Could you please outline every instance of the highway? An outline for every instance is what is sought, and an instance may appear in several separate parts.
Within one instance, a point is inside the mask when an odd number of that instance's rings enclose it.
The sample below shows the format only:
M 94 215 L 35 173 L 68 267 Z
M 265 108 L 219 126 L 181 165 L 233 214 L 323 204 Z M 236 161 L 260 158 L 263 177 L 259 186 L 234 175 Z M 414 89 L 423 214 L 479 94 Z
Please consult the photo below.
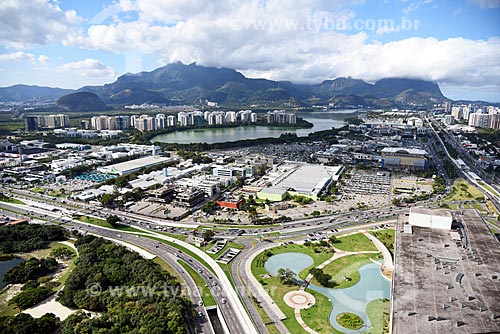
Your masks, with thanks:
M 246 333 L 253 333 L 247 329 L 246 323 L 242 323 L 239 309 L 235 307 L 221 281 L 217 276 L 213 274 L 202 264 L 195 259 L 175 248 L 158 241 L 134 234 L 125 233 L 121 231 L 105 228 L 81 222 L 68 218 L 61 214 L 39 208 L 31 208 L 31 207 L 0 202 L 0 206 L 24 214 L 28 214 L 41 217 L 44 219 L 50 218 L 53 223 L 60 223 L 84 233 L 88 233 L 119 240 L 138 246 L 159 257 L 173 267 L 187 285 L 193 305 L 197 312 L 202 312 L 203 317 L 199 317 L 198 322 L 203 333 L 213 333 L 210 327 L 207 323 L 206 314 L 203 307 L 197 304 L 201 299 L 197 288 L 193 280 L 178 263 L 177 259 L 182 260 L 199 273 L 206 283 L 212 294 L 225 320 L 231 334 Z M 178 257 L 174 256 L 178 253 Z M 157 235 L 154 237 L 161 237 Z

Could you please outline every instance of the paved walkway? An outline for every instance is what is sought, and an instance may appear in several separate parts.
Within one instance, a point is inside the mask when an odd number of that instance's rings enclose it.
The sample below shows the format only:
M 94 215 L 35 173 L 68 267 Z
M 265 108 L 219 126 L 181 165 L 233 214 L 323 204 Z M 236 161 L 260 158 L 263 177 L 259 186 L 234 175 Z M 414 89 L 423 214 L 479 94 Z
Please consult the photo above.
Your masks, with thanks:
M 71 248 L 75 251 L 77 256 L 79 256 L 79 254 L 78 250 L 74 244 L 70 242 L 66 241 L 59 241 L 59 243 L 63 244 Z
M 394 265 L 393 260 L 391 254 L 385 245 L 377 238 L 371 234 L 367 231 L 364 231 L 363 234 L 370 239 L 381 253 L 382 253 L 384 260 L 383 264 L 381 269 L 382 271 L 383 276 L 391 280 L 393 275 L 394 269 Z

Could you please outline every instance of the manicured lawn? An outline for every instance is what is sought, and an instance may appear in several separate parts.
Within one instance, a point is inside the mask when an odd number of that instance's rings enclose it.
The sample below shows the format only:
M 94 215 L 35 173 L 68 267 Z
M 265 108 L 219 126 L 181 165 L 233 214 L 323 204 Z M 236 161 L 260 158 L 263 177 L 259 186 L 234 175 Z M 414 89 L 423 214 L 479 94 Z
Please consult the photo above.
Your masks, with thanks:
M 199 274 L 186 263 L 184 261 L 180 260 L 179 260 L 179 264 L 183 266 L 183 267 L 189 274 L 193 279 L 195 283 L 198 287 L 201 297 L 205 306 L 211 306 L 216 305 L 215 299 L 213 297 L 208 287 L 204 286 L 207 284 L 205 282 Z
M 334 247 L 341 250 L 348 251 L 377 251 L 377 248 L 375 246 L 367 237 L 360 233 L 355 234 L 342 237 L 338 238 L 336 243 L 334 243 Z
M 76 219 L 83 222 L 109 228 L 112 228 L 111 224 L 109 224 L 106 220 L 88 216 L 80 216 Z
M 278 254 L 287 253 L 300 253 L 308 255 L 313 259 L 313 265 L 303 270 L 308 272 L 310 268 L 317 266 L 326 260 L 333 256 L 333 252 L 329 251 L 328 252 L 316 253 L 315 254 L 314 249 L 311 245 L 310 247 L 296 244 L 279 246 L 263 252 L 256 256 L 251 265 L 252 271 L 257 278 L 264 274 L 268 274 L 264 267 L 264 264 L 268 257 L 267 255 L 270 254 L 274 255 Z
M 487 199 L 486 204 L 490 212 L 494 214 L 498 215 L 499 213 L 495 206 L 494 206 L 489 199 L 488 201 Z
M 376 230 L 370 231 L 370 234 L 374 235 L 378 239 L 386 246 L 391 253 L 395 252 L 394 251 L 394 248 L 395 230 L 391 229 L 387 229 L 385 230 Z
M 0 197 L 0 201 L 8 203 L 24 205 L 26 205 L 26 203 L 17 199 L 9 197 Z
M 490 186 L 486 184 L 483 182 L 478 182 L 480 185 L 492 193 L 496 196 L 500 196 L 497 191 Z
M 35 193 L 42 194 L 45 192 L 45 189 L 40 187 L 35 187 L 31 189 L 30 190 L 30 191 Z
M 103 227 L 110 228 L 126 232 L 131 232 L 148 233 L 148 232 L 126 225 L 119 224 L 115 226 L 113 226 L 109 223 L 106 220 L 88 216 L 79 216 L 77 220 L 81 221 L 85 223 L 91 224 Z
M 290 291 L 295 291 L 299 289 L 299 286 L 285 286 L 280 283 L 278 277 L 272 277 L 264 280 L 267 283 L 264 287 L 275 302 L 276 304 L 283 312 L 286 315 L 287 319 L 283 321 L 284 324 L 291 333 L 302 333 L 303 329 L 296 320 L 294 313 L 294 309 L 287 306 L 283 299 L 285 294 Z
M 454 183 L 452 190 L 450 193 L 442 202 L 460 201 L 473 200 L 478 197 L 484 198 L 483 194 L 479 190 L 462 179 L 457 179 Z
M 179 245 L 160 238 L 148 235 L 143 236 L 166 244 L 179 250 L 180 251 L 185 253 L 192 257 L 201 263 L 201 264 L 214 273 L 215 273 L 212 267 L 197 255 L 191 251 Z
M 182 241 L 185 241 L 188 237 L 187 235 L 177 234 L 165 232 L 161 232 L 159 231 L 155 233 L 159 233 L 170 237 L 175 238 Z
M 383 334 L 389 332 L 390 308 L 390 301 L 387 299 L 377 299 L 379 300 L 374 300 L 367 304 L 366 313 L 369 319 L 371 324 L 370 333 L 375 334 Z
M 332 280 L 338 284 L 333 287 L 338 289 L 347 288 L 353 286 L 358 283 L 360 279 L 359 268 L 366 264 L 371 262 L 369 258 L 377 259 L 378 254 L 356 254 L 339 258 L 334 261 L 326 266 L 323 270 L 326 273 L 332 275 Z M 311 283 L 316 285 L 321 286 L 314 277 L 311 281 Z M 343 276 L 349 277 L 351 280 L 344 280 Z
M 314 330 L 320 333 L 333 333 L 338 334 L 342 333 L 338 331 L 330 324 L 329 318 L 332 308 L 332 303 L 327 297 L 320 293 L 310 290 L 306 291 L 310 293 L 315 297 L 316 301 L 315 305 L 309 309 L 301 310 L 301 316 L 304 321 Z M 292 333 L 301 333 L 300 331 L 296 332 L 291 330 Z

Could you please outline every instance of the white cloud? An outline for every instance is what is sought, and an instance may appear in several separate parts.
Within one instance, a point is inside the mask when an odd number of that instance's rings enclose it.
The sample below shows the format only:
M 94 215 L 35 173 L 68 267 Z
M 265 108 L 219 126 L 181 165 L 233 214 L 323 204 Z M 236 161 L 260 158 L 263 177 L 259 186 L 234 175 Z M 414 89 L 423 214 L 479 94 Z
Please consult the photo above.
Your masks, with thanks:
M 47 64 L 49 61 L 49 57 L 45 55 L 40 55 L 38 58 L 38 62 L 41 64 Z
M 60 41 L 70 31 L 74 29 L 74 25 L 82 22 L 74 10 L 63 12 L 56 2 L 50 2 L 46 0 L 32 0 L 28 1 L 20 0 L 3 0 L 0 9 L 0 44 L 7 47 L 18 48 L 26 48 L 35 45 L 42 45 L 54 41 Z
M 98 60 L 94 59 L 86 59 L 84 60 L 61 65 L 56 69 L 60 72 L 72 73 L 76 74 L 80 76 L 89 77 L 99 77 L 106 78 L 111 80 L 116 78 L 116 74 L 115 70 L 111 67 L 103 64 Z
M 28 62 L 32 63 L 36 60 L 33 54 L 23 52 L 19 51 L 19 52 L 8 53 L 4 54 L 0 54 L 0 62 Z
M 469 4 L 475 5 L 485 9 L 499 8 L 500 6 L 500 0 L 469 0 Z
M 356 18 L 355 14 L 344 6 L 344 2 L 327 2 L 318 0 L 286 2 L 277 0 L 236 2 L 231 1 L 208 4 L 204 1 L 190 0 L 139 0 L 119 2 L 123 7 L 136 12 L 138 19 L 132 22 L 121 21 L 116 23 L 91 26 L 85 35 L 77 35 L 66 43 L 82 47 L 119 53 L 137 52 L 160 54 L 162 64 L 178 61 L 186 63 L 196 62 L 201 65 L 234 68 L 248 75 L 298 82 L 318 82 L 326 78 L 350 76 L 372 81 L 387 77 L 412 77 L 458 85 L 465 84 L 479 87 L 486 83 L 500 85 L 500 58 L 493 56 L 500 54 L 500 38 L 492 38 L 486 41 L 455 38 L 443 40 L 432 38 L 411 38 L 385 44 L 371 40 L 371 36 L 378 36 L 399 30 L 399 26 L 381 26 L 371 31 L 355 30 L 353 26 L 347 31 L 339 31 L 337 23 L 342 21 L 351 22 Z M 420 6 L 429 5 L 432 1 L 425 0 L 414 2 Z

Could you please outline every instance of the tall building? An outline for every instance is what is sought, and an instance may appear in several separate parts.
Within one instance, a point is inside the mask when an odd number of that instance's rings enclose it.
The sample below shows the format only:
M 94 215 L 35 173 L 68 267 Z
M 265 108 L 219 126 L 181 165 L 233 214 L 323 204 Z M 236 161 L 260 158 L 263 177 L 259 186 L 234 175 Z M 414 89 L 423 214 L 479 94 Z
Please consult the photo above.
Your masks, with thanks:
M 143 132 L 152 131 L 156 130 L 156 120 L 152 116 L 146 115 L 141 115 L 140 117 L 136 118 L 135 119 L 135 128 L 140 131 Z
M 456 121 L 457 119 L 457 121 L 461 119 L 463 115 L 461 106 L 453 106 L 452 109 L 451 114 Z
M 41 128 L 49 128 L 49 129 L 65 127 L 69 126 L 69 117 L 66 115 L 62 114 L 59 114 L 55 115 L 41 115 L 37 116 L 38 127 Z
M 167 124 L 166 122 L 166 118 L 165 114 L 157 114 L 155 118 L 156 124 L 156 129 L 165 129 Z
M 91 118 L 91 128 L 95 130 L 105 130 L 109 129 L 109 117 L 107 116 L 101 115 L 103 116 L 95 116 Z
M 500 114 L 492 114 L 494 115 L 489 115 L 491 116 L 490 123 L 490 128 L 493 129 L 500 130 Z
M 38 117 L 36 116 L 28 116 L 24 118 L 25 131 L 37 131 L 38 129 Z
M 490 120 L 492 115 L 480 113 L 475 112 L 477 113 L 471 113 L 469 117 L 469 120 L 468 125 L 470 126 L 484 128 L 489 128 L 490 126 Z
M 452 108 L 452 106 L 451 102 L 445 102 L 445 106 L 444 104 L 445 109 L 445 113 L 450 113 Z
M 175 127 L 177 124 L 177 120 L 175 116 L 171 115 L 170 115 L 168 116 L 167 117 L 167 126 L 170 127 Z

